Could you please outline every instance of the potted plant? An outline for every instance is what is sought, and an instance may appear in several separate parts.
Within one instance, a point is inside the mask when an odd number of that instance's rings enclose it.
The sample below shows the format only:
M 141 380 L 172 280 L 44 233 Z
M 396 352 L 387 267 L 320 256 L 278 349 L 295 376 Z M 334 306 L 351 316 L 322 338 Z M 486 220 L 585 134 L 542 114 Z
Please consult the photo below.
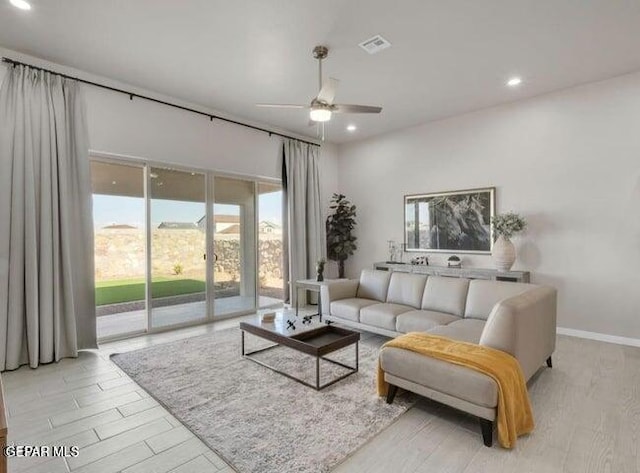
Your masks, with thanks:
M 511 212 L 499 214 L 492 217 L 491 222 L 495 242 L 493 246 L 492 255 L 496 268 L 501 271 L 508 271 L 514 264 L 516 257 L 515 247 L 511 241 L 511 237 L 525 229 L 527 224 L 525 219 L 518 214 Z
M 317 260 L 316 267 L 316 276 L 317 274 L 316 280 L 319 282 L 324 281 L 324 270 L 326 261 L 325 258 L 321 258 Z
M 356 241 L 357 238 L 353 235 L 353 231 L 356 224 L 356 206 L 350 203 L 343 194 L 333 194 L 330 207 L 332 213 L 328 217 L 326 223 L 327 249 L 328 259 L 338 262 L 339 272 L 339 278 L 344 278 L 345 274 L 344 263 L 347 258 L 352 255 L 357 248 Z

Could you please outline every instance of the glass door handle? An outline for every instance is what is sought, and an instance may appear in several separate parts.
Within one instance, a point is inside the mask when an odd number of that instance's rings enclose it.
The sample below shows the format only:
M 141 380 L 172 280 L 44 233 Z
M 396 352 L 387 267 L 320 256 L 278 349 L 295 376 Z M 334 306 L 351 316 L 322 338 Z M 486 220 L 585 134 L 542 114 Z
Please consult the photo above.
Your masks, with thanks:
M 214 263 L 217 262 L 218 258 L 217 254 L 213 253 L 213 261 Z M 205 254 L 207 253 L 203 254 L 203 259 L 206 260 L 207 260 L 207 254 Z

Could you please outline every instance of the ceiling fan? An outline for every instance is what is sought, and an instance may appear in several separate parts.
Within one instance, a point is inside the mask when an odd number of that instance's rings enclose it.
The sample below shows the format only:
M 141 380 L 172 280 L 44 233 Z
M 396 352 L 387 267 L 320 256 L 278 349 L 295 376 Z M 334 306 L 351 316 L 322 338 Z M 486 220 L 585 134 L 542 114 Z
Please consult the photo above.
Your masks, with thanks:
M 322 61 L 328 57 L 328 48 L 324 46 L 316 46 L 313 50 L 313 57 L 318 60 L 319 72 L 319 94 L 311 101 L 310 105 L 288 104 L 269 104 L 263 103 L 255 104 L 259 107 L 279 108 L 302 109 L 309 108 L 310 125 L 327 122 L 331 119 L 333 113 L 380 113 L 383 108 L 376 106 L 359 105 L 349 104 L 337 104 L 333 103 L 339 81 L 337 79 L 331 78 L 323 82 L 322 75 Z

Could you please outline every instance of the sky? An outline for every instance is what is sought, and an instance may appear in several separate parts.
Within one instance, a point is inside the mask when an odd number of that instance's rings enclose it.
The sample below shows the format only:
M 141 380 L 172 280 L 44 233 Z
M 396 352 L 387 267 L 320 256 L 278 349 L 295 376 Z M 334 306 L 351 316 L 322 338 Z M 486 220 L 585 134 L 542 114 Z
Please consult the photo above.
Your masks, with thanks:
M 97 229 L 114 224 L 126 224 L 140 228 L 144 227 L 145 213 L 144 198 L 105 195 L 93 194 L 93 204 L 94 226 Z M 170 201 L 166 200 L 151 200 L 151 222 L 153 227 L 157 227 L 161 223 L 165 221 L 178 222 L 190 222 L 195 223 L 205 215 L 205 204 L 201 203 Z M 268 221 L 282 225 L 282 191 L 260 195 L 258 209 L 259 221 Z M 239 215 L 239 206 L 222 204 L 215 204 L 214 210 L 217 215 Z

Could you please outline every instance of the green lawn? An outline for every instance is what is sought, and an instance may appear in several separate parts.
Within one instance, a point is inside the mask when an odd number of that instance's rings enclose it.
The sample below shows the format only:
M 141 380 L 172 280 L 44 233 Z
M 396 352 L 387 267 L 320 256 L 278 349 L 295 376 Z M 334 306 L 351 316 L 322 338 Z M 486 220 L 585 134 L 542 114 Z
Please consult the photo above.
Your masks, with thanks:
M 145 299 L 145 283 L 144 279 L 128 279 L 122 280 L 101 281 L 96 283 L 96 305 L 98 306 L 125 302 L 140 301 Z M 152 281 L 152 297 L 157 298 L 188 294 L 205 292 L 206 288 L 205 281 L 189 279 L 179 279 L 157 278 Z

